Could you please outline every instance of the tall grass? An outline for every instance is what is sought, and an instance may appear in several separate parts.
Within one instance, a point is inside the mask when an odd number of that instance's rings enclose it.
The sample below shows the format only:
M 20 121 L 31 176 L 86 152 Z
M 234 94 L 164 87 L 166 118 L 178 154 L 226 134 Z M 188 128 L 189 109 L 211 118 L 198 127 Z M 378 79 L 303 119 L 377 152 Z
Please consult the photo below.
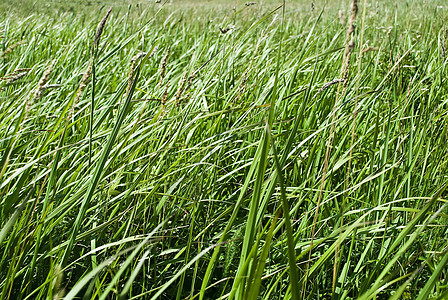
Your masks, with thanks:
M 382 2 L 358 1 L 358 17 L 345 23 L 340 18 L 351 15 L 349 0 L 331 4 L 270 1 L 255 3 L 146 3 L 118 4 L 106 18 L 107 8 L 97 5 L 61 15 L 61 5 L 31 16 L 13 10 L 0 12 L 0 299 L 353 299 L 443 299 L 448 296 L 447 277 L 447 201 L 448 163 L 446 141 L 448 136 L 447 39 L 447 7 L 442 3 L 412 1 L 395 5 Z

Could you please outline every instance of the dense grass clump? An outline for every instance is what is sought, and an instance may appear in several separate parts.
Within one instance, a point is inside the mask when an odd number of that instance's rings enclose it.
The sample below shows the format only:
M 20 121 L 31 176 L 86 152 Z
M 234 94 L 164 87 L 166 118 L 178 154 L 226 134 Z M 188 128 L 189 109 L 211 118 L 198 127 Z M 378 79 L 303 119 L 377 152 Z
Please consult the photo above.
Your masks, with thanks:
M 443 299 L 447 296 L 448 229 L 447 208 L 448 157 L 447 8 L 442 1 L 403 1 L 396 5 L 373 1 L 286 3 L 271 1 L 257 3 L 173 2 L 166 3 L 106 1 L 106 7 L 96 2 L 50 6 L 31 15 L 4 1 L 0 24 L 0 299 L 313 299 Z

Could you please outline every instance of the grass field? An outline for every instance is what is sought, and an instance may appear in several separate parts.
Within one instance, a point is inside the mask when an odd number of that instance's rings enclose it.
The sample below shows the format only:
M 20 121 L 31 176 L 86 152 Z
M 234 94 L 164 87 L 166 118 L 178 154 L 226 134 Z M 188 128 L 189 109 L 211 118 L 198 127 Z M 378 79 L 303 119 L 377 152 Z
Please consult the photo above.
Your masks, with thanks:
M 448 299 L 448 90 L 447 73 L 448 8 L 443 1 L 401 1 L 394 5 L 385 1 L 264 1 L 253 3 L 238 1 L 173 1 L 165 4 L 148 1 L 22 1 L 5 0 L 0 5 L 0 299 L 432 299 Z

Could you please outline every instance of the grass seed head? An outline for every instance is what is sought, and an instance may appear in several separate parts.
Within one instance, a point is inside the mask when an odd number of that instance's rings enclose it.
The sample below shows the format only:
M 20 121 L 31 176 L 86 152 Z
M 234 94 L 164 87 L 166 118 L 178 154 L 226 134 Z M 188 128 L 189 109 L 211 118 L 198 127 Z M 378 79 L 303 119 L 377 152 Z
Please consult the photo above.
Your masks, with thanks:
M 56 65 L 57 60 L 56 59 L 52 61 L 50 65 L 44 72 L 40 80 L 39 81 L 38 86 L 34 93 L 34 99 L 37 99 L 41 97 L 43 90 L 44 92 L 44 87 L 48 81 L 51 73 L 53 70 L 55 63 Z
M 164 93 L 160 101 L 161 103 L 161 112 L 159 116 L 159 119 L 163 119 L 167 114 L 168 113 L 166 109 L 166 105 L 169 95 L 169 93 L 170 81 L 168 81 L 166 86 L 165 89 Z
M 350 59 L 350 55 L 352 51 L 354 48 L 354 39 L 353 35 L 355 27 L 354 23 L 356 19 L 358 8 L 357 0 L 353 0 L 351 6 L 351 13 L 349 21 L 349 25 L 347 29 L 346 42 L 343 58 L 343 62 L 341 71 L 343 75 L 342 77 L 345 81 L 344 80 L 344 85 L 347 85 L 347 80 L 350 63 L 349 61 Z
M 4 81 L 6 80 L 8 84 L 17 80 L 21 78 L 27 74 L 31 69 L 29 68 L 19 68 L 1 78 L 0 77 L 0 81 Z
M 447 55 L 446 40 L 447 40 L 448 32 L 448 28 L 444 28 L 444 29 L 442 33 L 441 50 L 442 59 L 445 59 Z
M 170 82 L 168 82 L 165 88 L 165 91 L 161 99 L 161 102 L 162 106 L 165 106 L 169 95 L 168 90 L 169 90 Z
M 95 36 L 94 42 L 94 46 L 97 46 L 101 37 L 103 30 L 105 26 L 105 24 L 112 10 L 112 7 L 110 7 L 103 19 L 101 21 L 98 27 L 97 32 Z
M 14 73 L 25 72 L 27 72 L 31 70 L 31 68 L 19 68 L 15 70 Z
M 341 25 L 344 26 L 345 26 L 346 21 L 345 16 L 345 14 L 343 10 L 339 10 L 338 13 L 339 20 Z
M 0 58 L 3 58 L 6 54 L 10 53 L 16 48 L 21 45 L 25 43 L 25 41 L 23 40 L 18 42 L 17 42 L 8 47 L 1 55 L 0 53 Z
M 7 84 L 10 84 L 18 80 L 28 74 L 26 73 L 28 72 L 22 72 L 17 74 L 13 75 L 15 76 L 10 76 L 8 79 L 6 76 L 1 79 L 2 80 L 7 80 Z
M 186 96 L 181 99 L 182 93 L 185 91 L 189 91 L 189 90 L 193 84 L 194 80 L 197 76 L 197 75 L 194 71 L 188 78 L 187 80 L 186 77 L 186 72 L 180 86 L 179 90 L 177 91 L 176 98 L 176 102 L 175 100 L 176 106 L 178 106 L 186 99 L 190 98 L 191 96 L 191 92 L 188 93 L 187 96 Z M 185 85 L 186 81 L 187 83 L 186 88 Z
M 83 92 L 87 85 L 87 83 L 90 77 L 93 63 L 93 60 L 91 59 L 87 68 L 84 74 L 78 89 L 75 100 L 70 110 L 68 117 L 70 119 L 73 114 L 75 106 L 76 106 Z
M 165 76 L 166 69 L 168 58 L 170 51 L 171 47 L 169 46 L 166 52 L 164 57 L 163 58 L 161 64 L 160 69 L 159 86 L 162 83 Z
M 313 99 L 315 98 L 322 92 L 326 89 L 335 84 L 336 84 L 346 81 L 343 79 L 335 79 L 331 81 L 324 84 L 313 97 Z
M 178 102 L 183 92 L 185 84 L 187 80 L 187 77 L 188 71 L 186 71 L 183 76 L 181 81 L 180 82 L 178 89 L 176 92 L 176 96 L 175 101 L 176 107 L 178 104 Z
M 364 48 L 362 49 L 362 53 L 364 53 L 372 51 L 376 51 L 380 48 L 376 47 L 372 47 L 370 46 L 366 48 Z
M 355 28 L 354 23 L 355 22 L 358 10 L 358 7 L 357 0 L 353 0 L 351 6 L 351 13 L 349 21 L 349 26 L 347 30 L 347 37 L 349 38 L 352 34 L 353 33 Z
M 249 71 L 249 69 L 247 69 L 243 75 L 242 80 L 238 88 L 238 93 L 237 97 L 233 100 L 234 103 L 238 102 L 238 101 L 242 96 L 244 93 L 246 89 L 247 76 Z
M 128 84 L 126 93 L 129 94 L 131 87 L 133 83 L 133 78 L 137 61 L 146 56 L 147 56 L 147 53 L 145 52 L 140 52 L 131 59 L 132 65 L 131 63 L 131 68 L 128 77 Z M 159 47 L 155 46 L 153 51 L 149 54 L 148 58 L 150 58 L 157 52 L 158 48 Z

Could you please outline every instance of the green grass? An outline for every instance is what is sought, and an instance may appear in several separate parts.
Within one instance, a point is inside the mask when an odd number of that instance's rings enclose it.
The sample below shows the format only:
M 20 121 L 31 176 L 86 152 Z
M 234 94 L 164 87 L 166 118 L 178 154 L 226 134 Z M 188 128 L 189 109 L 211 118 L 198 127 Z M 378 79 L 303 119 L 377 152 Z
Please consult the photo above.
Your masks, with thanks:
M 349 64 L 344 63 L 350 0 L 325 5 L 324 1 L 293 3 L 271 0 L 250 5 L 205 0 L 176 3 L 96 1 L 47 2 L 37 7 L 33 1 L 24 1 L 22 8 L 7 0 L 0 7 L 0 299 L 238 299 L 445 299 L 448 295 L 447 275 L 448 247 L 448 219 L 447 204 L 448 158 L 447 9 L 442 1 L 411 1 L 392 4 L 360 1 Z M 114 7 L 99 37 L 98 26 L 110 5 Z M 347 22 L 342 26 L 337 11 L 343 10 Z

